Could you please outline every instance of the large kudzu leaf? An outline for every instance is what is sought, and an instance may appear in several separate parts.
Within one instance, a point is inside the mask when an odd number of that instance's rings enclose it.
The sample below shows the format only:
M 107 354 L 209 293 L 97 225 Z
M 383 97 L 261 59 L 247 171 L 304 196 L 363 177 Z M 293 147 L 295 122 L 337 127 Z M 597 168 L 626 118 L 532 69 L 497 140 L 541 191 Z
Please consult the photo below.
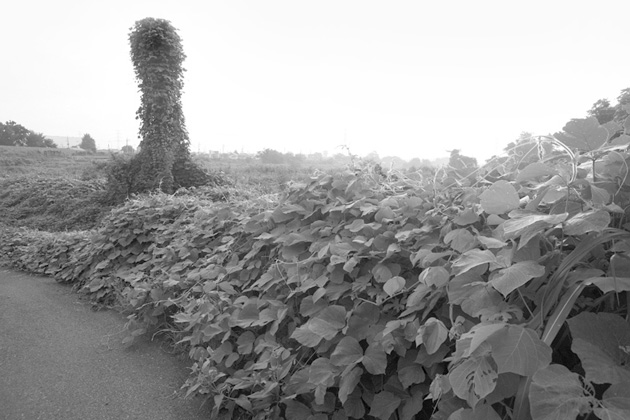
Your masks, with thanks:
M 609 226 L 611 220 L 610 215 L 607 210 L 593 210 L 587 212 L 579 213 L 574 216 L 565 222 L 564 225 L 563 230 L 566 235 L 581 235 L 590 232 L 601 232 Z
M 527 215 L 520 217 L 509 219 L 502 224 L 503 228 L 503 235 L 504 239 L 515 239 L 520 237 L 519 249 L 523 247 L 536 235 L 542 233 L 547 229 L 565 221 L 568 216 L 568 213 L 561 213 L 563 214 L 547 215 L 539 214 Z
M 383 289 L 388 296 L 393 296 L 403 290 L 406 282 L 405 279 L 399 276 L 395 276 L 386 281 L 387 282 L 383 285 Z
M 427 286 L 431 286 L 437 288 L 441 288 L 447 284 L 450 276 L 448 271 L 442 266 L 438 266 L 436 267 L 429 267 L 423 270 L 419 276 L 419 280 Z
M 384 391 L 378 393 L 374 395 L 374 399 L 372 400 L 371 409 L 368 415 L 378 418 L 382 420 L 389 420 L 390 417 L 394 412 L 401 404 L 401 398 L 388 391 Z
M 426 348 L 428 354 L 432 354 L 435 353 L 446 339 L 448 335 L 448 330 L 442 321 L 435 318 L 429 318 L 424 325 L 420 327 L 416 341 L 417 346 L 422 343 Z
M 424 402 L 424 397 L 423 388 L 419 386 L 414 386 L 410 392 L 411 396 L 404 400 L 402 407 L 399 411 L 400 415 L 399 420 L 412 420 L 416 414 L 422 410 Z
M 574 119 L 567 123 L 563 129 L 563 132 L 557 133 L 553 136 L 569 147 L 584 152 L 595 151 L 605 144 L 608 139 L 609 134 L 607 129 L 600 126 L 595 116 L 584 119 Z
M 507 246 L 507 243 L 498 239 L 490 237 L 479 235 L 478 234 L 477 238 L 482 245 L 489 249 L 494 249 L 503 248 Z
M 509 212 L 519 207 L 520 201 L 517 191 L 509 182 L 503 180 L 499 180 L 485 190 L 480 196 L 480 204 L 482 209 L 489 214 L 501 214 Z
M 459 213 L 452 221 L 458 225 L 463 226 L 469 225 L 475 223 L 479 221 L 479 217 L 471 208 L 466 208 Z
M 249 327 L 249 326 L 257 324 L 259 321 L 259 312 L 258 307 L 256 303 L 248 303 L 243 307 L 238 315 L 237 325 L 243 328 Z
M 608 133 L 607 140 L 610 140 L 611 137 L 616 134 L 623 130 L 623 128 L 621 125 L 614 121 L 610 121 L 600 125 L 604 128 L 606 129 Z
M 345 226 L 345 230 L 346 229 L 354 233 L 357 233 L 363 229 L 365 225 L 365 223 L 363 219 L 356 219 L 350 224 Z
M 498 368 L 498 373 L 512 372 L 524 376 L 531 376 L 537 371 L 549 365 L 551 361 L 552 349 L 542 341 L 540 339 L 535 331 L 518 325 L 509 325 L 508 327 L 500 330 L 488 338 L 486 342 L 492 346 L 492 356 L 496 363 Z
M 321 357 L 312 362 L 308 371 L 309 382 L 317 386 L 315 394 L 316 398 L 316 403 L 320 405 L 324 403 L 325 392 L 328 387 L 332 387 L 335 383 L 335 379 L 338 373 L 333 365 L 331 364 L 329 359 Z
M 324 309 L 306 323 L 294 331 L 291 337 L 307 347 L 314 347 L 318 345 L 321 339 L 332 340 L 337 334 L 346 324 L 345 319 L 346 315 L 346 311 L 344 307 L 339 305 L 333 305 Z
M 630 136 L 627 134 L 623 134 L 611 141 L 610 144 L 616 146 L 625 146 L 629 144 L 630 144 Z
M 481 277 L 483 267 L 480 267 L 473 269 L 462 274 L 457 274 L 450 280 L 447 288 L 449 303 L 452 304 L 461 304 L 464 300 L 469 299 L 472 292 L 471 288 L 485 288 L 485 282 L 482 276 Z
M 424 306 L 427 301 L 426 296 L 431 292 L 431 288 L 423 284 L 419 284 L 414 290 L 411 295 L 408 296 L 407 301 L 407 308 L 420 308 Z
M 507 324 L 503 323 L 481 323 L 474 326 L 467 332 L 461 335 L 460 339 L 457 342 L 457 354 L 461 354 L 462 357 L 469 357 L 481 345 L 490 337 L 502 329 L 507 328 Z
M 463 254 L 456 260 L 452 264 L 454 274 L 460 275 L 478 266 L 489 263 L 496 263 L 496 257 L 491 251 L 487 250 L 471 249 L 473 250 L 468 251 Z
M 559 171 L 543 163 L 539 162 L 535 162 L 530 164 L 523 169 L 519 171 L 516 178 L 516 182 L 520 183 L 526 181 L 540 181 L 542 177 L 557 175 Z
M 372 272 L 376 281 L 380 283 L 384 283 L 388 280 L 394 276 L 394 275 L 389 267 L 385 264 L 378 264 L 373 268 Z
M 365 414 L 365 406 L 361 397 L 361 392 L 356 389 L 350 394 L 347 399 L 343 404 L 343 407 L 347 416 L 351 418 L 360 419 L 364 418 Z
M 485 403 L 491 405 L 502 401 L 508 398 L 514 397 L 517 393 L 521 380 L 521 376 L 511 373 L 499 373 L 497 384 L 492 393 L 485 398 Z
M 486 314 L 493 312 L 501 311 L 505 303 L 501 295 L 491 287 L 487 285 L 479 284 L 481 285 L 471 286 L 469 297 L 461 303 L 461 307 L 464 312 L 474 317 L 478 317 L 485 313 Z
M 482 344 L 472 356 L 466 359 L 450 371 L 448 378 L 451 386 L 455 394 L 460 398 L 467 401 L 471 407 L 475 407 L 477 403 L 494 390 L 498 377 L 497 371 L 495 363 L 490 355 L 490 346 Z
M 346 311 L 344 307 L 339 305 L 333 305 L 324 309 L 313 318 L 310 319 L 307 323 L 312 331 L 324 338 L 330 341 L 346 324 Z
M 572 372 L 562 365 L 554 364 L 535 373 L 532 379 L 529 396 L 532 418 L 536 420 L 572 420 L 585 410 L 589 411 L 590 405 L 595 399 L 584 391 L 578 374 Z
M 373 375 L 377 375 L 384 374 L 386 370 L 387 366 L 387 355 L 381 344 L 377 343 L 371 343 L 366 350 L 363 358 L 362 362 L 365 368 L 369 373 Z
M 423 369 L 422 365 L 414 362 L 404 365 L 399 365 L 397 372 L 398 372 L 398 377 L 404 389 L 408 389 L 411 385 L 421 383 L 425 380 L 426 376 Z
M 466 409 L 462 408 L 451 414 L 448 418 L 448 420 L 501 420 L 501 418 L 495 410 L 489 405 L 485 404 L 481 404 L 473 409 Z
M 300 327 L 294 330 L 290 338 L 293 338 L 301 344 L 308 347 L 315 347 L 319 344 L 322 339 L 322 337 L 311 330 L 307 324 L 305 324 Z
M 630 277 L 630 258 L 627 258 L 627 254 L 621 254 L 617 251 L 610 259 L 608 270 L 608 276 L 625 277 Z M 630 247 L 630 243 L 623 243 L 620 245 L 625 245 Z
M 238 349 L 238 353 L 243 354 L 247 354 L 251 353 L 256 337 L 251 331 L 247 331 L 238 337 L 237 341 Z
M 542 276 L 545 272 L 545 268 L 534 261 L 522 261 L 514 264 L 507 268 L 499 270 L 492 278 L 490 282 L 494 288 L 506 297 L 513 291 L 530 281 L 531 279 Z
M 605 205 L 609 204 L 611 199 L 611 195 L 608 191 L 603 188 L 598 187 L 594 185 L 589 185 L 590 191 L 590 200 L 596 205 Z
M 604 392 L 601 407 L 595 407 L 594 412 L 600 419 L 619 420 L 626 420 L 630 418 L 630 383 L 626 382 L 612 385 Z
M 590 283 L 596 286 L 605 293 L 612 292 L 612 291 L 617 292 L 630 291 L 630 277 L 598 277 L 586 280 Z
M 465 252 L 473 248 L 476 242 L 474 236 L 466 229 L 455 229 L 447 234 L 444 238 L 444 242 L 449 245 L 452 249 L 461 253 Z
M 483 312 L 492 311 L 499 308 L 504 302 L 502 296 L 493 288 L 479 275 L 483 268 L 478 267 L 459 275 L 457 275 L 449 281 L 448 290 L 449 302 L 452 304 L 460 305 L 462 310 L 470 316 L 477 317 Z
M 346 336 L 339 342 L 330 357 L 331 363 L 337 366 L 343 367 L 357 363 L 362 359 L 363 355 L 362 347 L 356 339 L 350 336 Z
M 579 356 L 587 379 L 592 382 L 600 384 L 608 383 L 613 384 L 624 382 L 630 382 L 630 370 L 627 366 L 630 362 L 630 356 L 622 349 L 630 345 L 630 327 L 624 319 L 617 315 L 609 313 L 596 314 L 584 312 L 568 320 L 569 327 L 573 338 L 572 351 Z
M 568 195 L 567 188 L 563 186 L 562 187 L 554 186 L 549 189 L 543 197 L 540 204 L 558 204 L 559 206 L 566 205 L 566 200 Z M 564 182 L 564 179 L 558 177 L 556 178 Z M 558 213 L 554 211 L 553 213 Z
M 347 400 L 349 395 L 353 392 L 360 380 L 361 376 L 363 373 L 363 369 L 359 367 L 355 367 L 348 373 L 340 378 L 339 390 L 338 397 L 342 404 L 345 404 Z
M 628 163 L 625 157 L 619 153 L 608 153 L 603 157 L 601 169 L 602 173 L 612 178 L 617 178 L 625 180 L 625 184 L 627 185 L 629 181 L 628 178 L 629 170 Z
M 378 322 L 380 315 L 380 307 L 372 303 L 366 302 L 361 302 L 356 309 L 353 310 L 348 322 L 347 336 L 351 336 L 360 341 L 367 337 L 371 327 Z
M 288 400 L 284 403 L 286 404 L 286 408 L 285 412 L 286 420 L 304 420 L 312 415 L 312 411 L 308 407 L 301 403 L 294 400 Z

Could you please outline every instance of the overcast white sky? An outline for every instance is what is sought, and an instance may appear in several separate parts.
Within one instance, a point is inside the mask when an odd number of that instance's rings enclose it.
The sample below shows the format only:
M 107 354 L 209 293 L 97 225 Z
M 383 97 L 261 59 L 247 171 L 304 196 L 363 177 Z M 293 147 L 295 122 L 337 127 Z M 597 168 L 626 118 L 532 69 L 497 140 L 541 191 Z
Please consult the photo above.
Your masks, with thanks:
M 135 21 L 148 17 L 168 19 L 179 31 L 186 54 L 183 105 L 193 149 L 255 152 L 264 148 L 305 153 L 320 151 L 339 152 L 345 143 L 354 154 L 364 155 L 374 150 L 383 156 L 433 158 L 447 155 L 447 150 L 458 148 L 465 154 L 484 159 L 499 151 L 523 131 L 545 134 L 559 131 L 569 119 L 583 117 L 596 100 L 607 97 L 614 103 L 621 90 L 630 86 L 629 32 L 630 1 L 518 1 L 300 0 L 161 1 L 111 0 L 106 2 L 65 0 L 23 0 L 4 3 L 0 28 L 2 55 L 0 70 L 0 121 L 14 120 L 30 129 L 47 135 L 79 137 L 89 132 L 100 147 L 138 144 L 135 114 L 140 98 L 129 54 L 128 34 Z

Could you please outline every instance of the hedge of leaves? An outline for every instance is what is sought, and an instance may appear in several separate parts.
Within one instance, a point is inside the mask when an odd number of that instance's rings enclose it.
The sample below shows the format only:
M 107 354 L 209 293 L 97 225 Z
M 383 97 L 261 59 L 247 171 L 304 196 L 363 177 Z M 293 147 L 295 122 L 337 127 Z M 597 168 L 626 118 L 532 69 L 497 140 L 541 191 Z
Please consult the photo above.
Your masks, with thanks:
M 468 168 L 451 168 L 428 183 L 402 178 L 385 178 L 370 170 L 323 177 L 295 188 L 280 203 L 212 203 L 189 197 L 157 196 L 134 200 L 112 212 L 96 232 L 31 239 L 34 232 L 5 230 L 0 249 L 16 266 L 57 276 L 60 281 L 72 282 L 101 302 L 122 305 L 129 313 L 127 341 L 153 330 L 167 331 L 188 349 L 193 365 L 187 392 L 207 394 L 217 417 L 308 419 L 525 419 L 630 418 L 630 334 L 627 293 L 630 289 L 630 235 L 626 218 L 629 202 L 628 151 L 630 127 L 600 126 L 592 119 L 571 122 L 556 139 L 539 139 L 525 155 L 513 156 L 498 166 L 474 172 Z

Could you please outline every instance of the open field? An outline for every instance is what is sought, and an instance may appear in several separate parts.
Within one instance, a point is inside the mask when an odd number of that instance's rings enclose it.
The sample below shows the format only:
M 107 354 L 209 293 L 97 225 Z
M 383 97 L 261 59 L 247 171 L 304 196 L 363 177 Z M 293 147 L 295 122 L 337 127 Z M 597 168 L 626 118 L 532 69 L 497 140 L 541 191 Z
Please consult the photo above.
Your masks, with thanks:
M 255 159 L 240 160 L 232 159 L 211 159 L 204 155 L 193 155 L 193 160 L 203 168 L 209 171 L 219 171 L 225 174 L 234 184 L 236 188 L 258 191 L 265 194 L 274 193 L 285 190 L 289 182 L 308 182 L 312 176 L 325 173 L 330 174 L 344 170 L 345 164 L 332 161 L 307 161 L 300 164 L 264 164 Z
M 102 152 L 91 154 L 85 151 L 77 149 L 58 149 L 34 147 L 0 146 L 0 178 L 27 174 L 46 177 L 56 177 L 80 179 L 93 170 L 97 164 L 109 160 L 109 154 Z

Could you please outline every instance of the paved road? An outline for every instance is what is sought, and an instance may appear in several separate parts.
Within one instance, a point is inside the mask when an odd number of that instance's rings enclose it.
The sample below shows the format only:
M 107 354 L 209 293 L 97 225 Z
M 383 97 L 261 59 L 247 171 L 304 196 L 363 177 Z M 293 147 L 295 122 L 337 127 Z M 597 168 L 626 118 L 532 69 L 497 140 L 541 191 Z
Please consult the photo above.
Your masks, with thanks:
M 174 396 L 187 376 L 187 364 L 163 351 L 158 343 L 144 342 L 125 349 L 120 343 L 125 318 L 112 311 L 95 311 L 67 286 L 45 277 L 39 277 L 0 268 L 0 420 L 125 420 L 192 420 L 209 418 L 209 410 L 198 401 Z

